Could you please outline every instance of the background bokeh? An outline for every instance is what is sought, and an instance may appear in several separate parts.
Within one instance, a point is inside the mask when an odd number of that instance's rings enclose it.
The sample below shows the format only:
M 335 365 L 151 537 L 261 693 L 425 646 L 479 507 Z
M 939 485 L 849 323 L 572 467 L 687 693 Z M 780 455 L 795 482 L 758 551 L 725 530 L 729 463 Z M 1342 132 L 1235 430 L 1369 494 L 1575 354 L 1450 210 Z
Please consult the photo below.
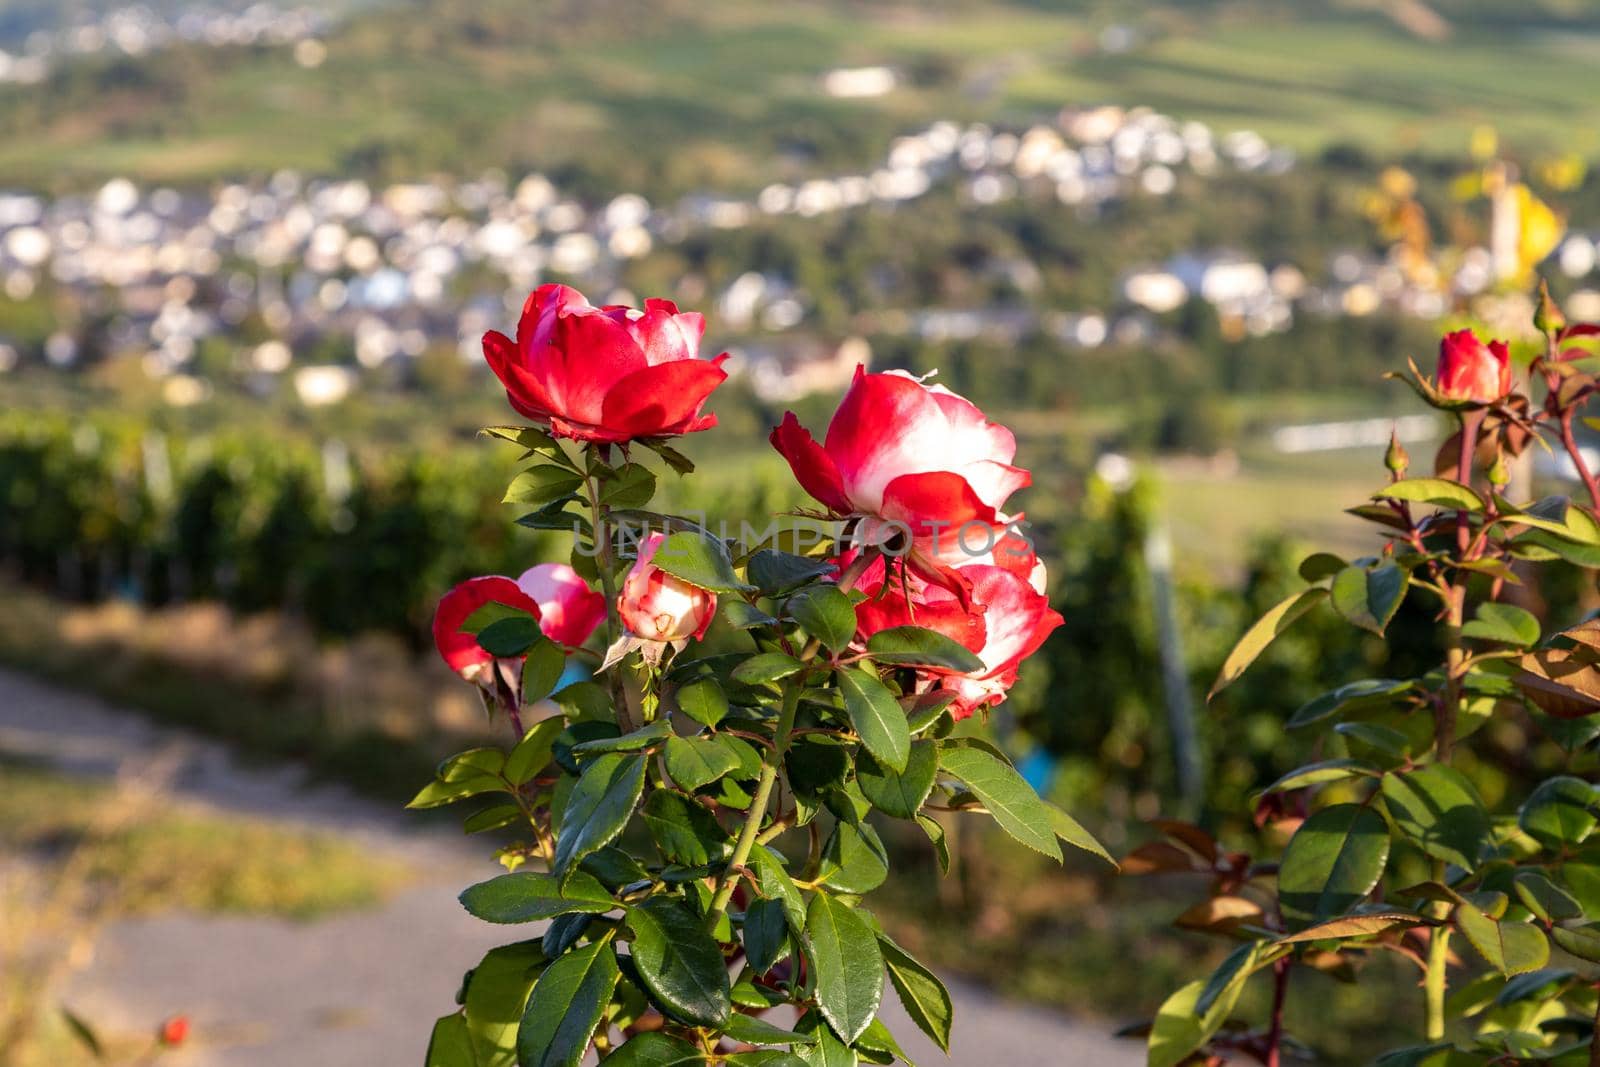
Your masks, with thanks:
M 481 711 L 432 656 L 425 629 L 440 590 L 469 574 L 518 572 L 557 549 L 498 502 L 517 455 L 473 434 L 509 415 L 477 348 L 485 329 L 509 329 L 530 287 L 562 280 L 605 302 L 666 296 L 709 316 L 708 349 L 732 351 L 735 374 L 712 402 L 722 427 L 683 442 L 701 473 L 663 482 L 667 506 L 755 520 L 802 502 L 764 435 L 788 408 L 820 428 L 857 363 L 931 373 L 1014 428 L 1035 485 L 1022 499 L 1066 620 L 991 725 L 1030 777 L 1122 852 L 1161 814 L 1248 836 L 1249 792 L 1307 755 L 1280 726 L 1292 708 L 1342 679 L 1427 662 L 1433 638 L 1424 608 L 1407 606 L 1392 650 L 1331 623 L 1299 630 L 1211 709 L 1200 698 L 1237 633 L 1294 585 L 1295 550 L 1367 545 L 1343 511 L 1383 483 L 1382 448 L 1394 428 L 1425 467 L 1441 430 L 1384 372 L 1431 362 L 1440 327 L 1471 323 L 1525 343 L 1534 273 L 1544 275 L 1573 318 L 1600 318 L 1600 7 L 1579 1 L 1228 2 L 588 0 L 361 0 L 324 4 L 0 0 L 0 656 L 11 679 L 0 693 L 0 887 L 31 920 L 0 946 L 0 979 L 29 994 L 1 998 L 0 1062 L 62 1063 L 81 1053 L 74 1003 L 104 1008 L 89 1025 L 117 1055 L 141 1056 L 144 1020 L 92 981 L 94 935 L 154 914 L 312 916 L 383 907 L 418 875 L 323 828 L 180 803 L 167 780 L 131 809 L 118 759 L 63 761 L 37 694 L 85 693 L 385 804 L 406 799 L 442 752 L 485 729 Z M 923 842 L 901 841 L 913 873 L 888 892 L 905 940 L 947 968 L 1014 997 L 1115 1024 L 1144 1014 L 1212 948 L 1166 931 L 1182 893 L 1117 879 L 1086 858 L 1049 872 L 1002 841 L 966 832 L 959 873 L 940 881 Z M 1382 1029 L 1329 1023 L 1365 1017 L 1410 980 L 1397 970 L 1359 988 L 1335 984 L 1301 1025 L 1343 1063 Z M 1487 796 L 1539 763 L 1528 738 L 1505 737 L 1503 762 L 1473 770 Z M 1568 575 L 1531 592 L 1554 621 L 1595 606 L 1594 590 Z M 263 1039 L 222 1029 L 209 1038 L 219 1062 Z M 1518 476 L 1557 484 L 1565 472 L 1539 459 Z

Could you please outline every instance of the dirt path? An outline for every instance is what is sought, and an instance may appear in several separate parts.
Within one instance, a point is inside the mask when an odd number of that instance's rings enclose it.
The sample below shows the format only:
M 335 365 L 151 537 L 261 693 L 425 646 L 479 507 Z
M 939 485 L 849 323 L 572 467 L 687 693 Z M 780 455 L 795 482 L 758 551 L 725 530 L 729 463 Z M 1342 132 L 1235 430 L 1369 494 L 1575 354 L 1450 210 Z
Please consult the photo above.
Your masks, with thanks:
M 172 791 L 186 800 L 309 826 L 340 829 L 372 847 L 406 858 L 415 866 L 419 879 L 380 908 L 310 921 L 175 914 L 115 923 L 63 994 L 68 1003 L 112 1029 L 140 1030 L 168 1014 L 186 1012 L 194 1024 L 195 1041 L 170 1062 L 187 1067 L 387 1067 L 420 1064 L 431 1022 L 450 1008 L 460 977 L 489 947 L 507 940 L 506 932 L 467 917 L 454 899 L 460 888 L 499 869 L 455 834 L 421 829 L 406 816 L 336 787 L 310 785 L 296 769 L 241 768 L 223 746 L 0 669 L 0 751 L 38 758 L 70 771 L 111 774 L 122 759 L 176 749 L 181 760 Z M 918 1062 L 977 1067 L 1004 1065 L 1073 1065 L 1119 1067 L 1144 1062 L 1140 1046 L 1107 1037 L 1107 1026 L 1082 1024 L 1038 1009 L 1010 1005 L 967 983 L 951 982 L 957 1008 L 955 1047 L 948 1061 L 907 1020 L 891 990 L 885 993 L 885 1021 Z

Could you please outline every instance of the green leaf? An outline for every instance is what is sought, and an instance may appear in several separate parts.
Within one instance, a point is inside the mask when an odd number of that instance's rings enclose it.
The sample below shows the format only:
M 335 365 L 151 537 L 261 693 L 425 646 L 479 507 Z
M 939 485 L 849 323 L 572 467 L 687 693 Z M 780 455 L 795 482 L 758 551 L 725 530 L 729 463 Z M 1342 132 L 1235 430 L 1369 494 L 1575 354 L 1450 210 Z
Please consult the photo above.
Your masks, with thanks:
M 903 773 L 885 767 L 868 754 L 863 754 L 857 761 L 857 782 L 863 794 L 874 807 L 895 818 L 913 819 L 930 794 L 935 781 L 938 764 L 937 747 L 933 741 L 913 742 Z
M 936 975 L 887 936 L 879 935 L 879 944 L 890 981 L 894 987 L 908 1016 L 942 1050 L 948 1054 L 953 1016 L 953 1005 L 949 992 Z
M 507 758 L 503 774 L 513 785 L 522 785 L 533 779 L 552 761 L 554 741 L 566 727 L 561 717 L 552 717 L 540 721 L 528 729 L 523 738 L 513 749 Z
M 722 1028 L 728 1021 L 732 1006 L 726 964 L 719 945 L 704 928 L 702 921 L 681 902 L 667 897 L 656 897 L 628 910 L 627 922 L 634 934 L 631 953 L 634 964 L 650 995 L 668 1014 L 689 1025 Z
M 1169 997 L 1159 1008 L 1148 1038 L 1147 1051 L 1147 1067 L 1177 1067 L 1194 1052 L 1204 1046 L 1228 1018 L 1243 987 L 1243 982 L 1234 983 L 1202 1014 L 1196 1009 L 1206 986 L 1205 980 L 1197 980 L 1187 984 Z
M 60 1007 L 60 1013 L 75 1039 L 97 1060 L 104 1060 L 104 1048 L 93 1026 L 80 1015 L 65 1007 Z M 435 1034 L 439 1033 L 439 1028 L 456 1015 L 439 1020 L 435 1028 Z M 433 1064 L 430 1042 L 430 1052 L 429 1067 Z M 470 1066 L 471 1060 L 462 1061 Z M 452 1065 L 456 1061 L 447 1061 Z
M 479 747 L 457 753 L 442 760 L 435 774 L 441 782 L 452 783 L 470 780 L 481 775 L 498 776 L 502 774 L 506 760 L 506 755 L 497 748 Z
M 1301 767 L 1289 772 L 1266 788 L 1263 793 L 1285 792 L 1336 781 L 1343 781 L 1363 776 L 1374 777 L 1379 773 L 1377 769 L 1359 760 L 1341 758 L 1317 762 Z
M 543 639 L 538 622 L 528 615 L 519 615 L 504 618 L 489 624 L 476 635 L 478 644 L 491 655 L 503 658 L 523 655 L 536 643 Z
M 509 618 L 533 619 L 528 611 L 493 601 L 489 601 L 474 610 L 460 626 L 460 632 L 476 635 L 493 623 Z
M 623 831 L 641 797 L 645 779 L 646 759 L 642 756 L 619 753 L 608 753 L 598 757 L 585 767 L 565 806 L 554 856 L 554 870 L 563 874 L 578 861 L 608 844 Z
M 687 792 L 694 792 L 740 768 L 740 757 L 714 737 L 686 738 L 674 736 L 668 739 L 665 748 L 665 760 L 667 771 L 675 783 Z
M 1119 866 L 1107 849 L 1085 828 L 1071 815 L 1056 805 L 1046 802 L 1052 830 L 1059 839 L 1076 848 L 1089 852 L 1102 858 L 1114 867 Z
M 780 652 L 766 652 L 755 654 L 734 667 L 729 676 L 736 682 L 752 686 L 775 682 L 804 670 L 804 665 L 795 658 Z
M 870 825 L 861 822 L 858 826 L 842 820 L 837 822 L 824 848 L 822 863 L 816 880 L 834 891 L 859 895 L 870 892 L 883 884 L 888 874 L 888 856 L 880 839 Z
M 520 701 L 525 706 L 536 703 L 550 695 L 563 675 L 566 665 L 566 653 L 564 648 L 555 641 L 546 638 L 535 643 L 527 651 L 527 656 L 521 674 Z
M 433 1028 L 425 1055 L 425 1067 L 478 1067 L 479 1063 L 472 1046 L 464 1016 L 459 1012 L 439 1018 Z M 97 1040 L 89 1030 L 80 1030 L 75 1026 L 74 1031 L 98 1059 L 102 1058 Z M 68 1016 L 69 1026 L 74 1022 L 76 1016 Z
M 502 924 L 531 922 L 577 912 L 600 914 L 620 906 L 598 882 L 582 872 L 575 872 L 564 882 L 549 874 L 521 871 L 499 876 L 472 886 L 461 893 L 459 899 L 469 913 L 485 921 Z
M 1276 944 L 1294 944 L 1322 940 L 1341 940 L 1369 936 L 1400 927 L 1408 928 L 1427 924 L 1427 920 L 1413 913 L 1394 909 L 1383 909 L 1359 912 L 1318 923 L 1294 934 L 1285 935 L 1276 939 Z
M 1513 878 L 1513 887 L 1518 898 L 1529 911 L 1545 922 L 1559 922 L 1582 918 L 1584 909 L 1573 896 L 1553 882 L 1547 874 L 1537 869 L 1526 869 L 1516 873 Z
M 985 665 L 975 654 L 954 640 L 934 630 L 916 626 L 899 626 L 875 632 L 867 641 L 867 650 L 872 659 L 880 664 L 940 667 L 963 673 L 982 671 Z
M 948 874 L 952 863 L 944 826 L 932 817 L 920 813 L 916 818 L 917 824 L 925 833 L 933 847 L 942 874 Z
M 1021 843 L 1059 861 L 1062 857 L 1053 828 L 1053 820 L 1048 807 L 1015 769 L 983 749 L 970 747 L 944 747 L 939 754 L 943 769 L 966 784 L 1003 829 Z
M 659 788 L 652 791 L 643 808 L 643 818 L 664 857 L 670 861 L 693 867 L 724 861 L 731 853 L 732 844 L 727 833 L 711 812 L 691 798 L 673 790 Z
M 1331 602 L 1335 609 L 1352 624 L 1381 636 L 1403 600 L 1409 583 L 1409 572 L 1392 561 L 1383 561 L 1371 567 L 1349 566 L 1335 575 L 1331 587 Z
M 661 541 L 651 562 L 662 570 L 700 588 L 717 593 L 744 593 L 753 589 L 737 577 L 723 542 L 695 531 L 679 531 Z
M 1348 912 L 1376 886 L 1388 858 L 1390 840 L 1388 828 L 1381 815 L 1359 804 L 1340 804 L 1323 809 L 1310 816 L 1294 834 L 1282 857 L 1278 879 L 1278 892 L 1281 910 L 1290 927 L 1297 930 Z
M 887 1065 L 891 1065 L 897 1061 L 903 1061 L 909 1067 L 915 1066 L 880 1018 L 876 1018 L 857 1040 L 854 1047 L 863 1054 L 862 1058 L 869 1058 L 867 1054 L 871 1054 L 870 1062 Z
M 858 1057 L 856 1051 L 841 1041 L 816 1012 L 807 1012 L 796 1025 L 798 1030 L 814 1036 L 813 1042 L 798 1048 L 793 1054 L 806 1067 L 858 1067 Z
M 1567 953 L 1590 962 L 1600 962 L 1600 928 L 1592 925 L 1565 927 L 1561 925 L 1556 925 L 1550 928 L 1551 939 Z
M 694 1046 L 683 1040 L 657 1031 L 637 1034 L 615 1050 L 604 1062 L 607 1067 L 703 1067 L 707 1062 L 703 1053 Z
M 1484 502 L 1476 491 L 1461 483 L 1440 478 L 1416 478 L 1399 481 L 1374 494 L 1373 499 L 1390 499 L 1475 512 L 1483 510 Z
M 1305 558 L 1298 567 L 1298 574 L 1307 583 L 1315 583 L 1331 577 L 1348 565 L 1346 561 L 1337 555 L 1325 552 L 1317 552 Z
M 656 480 L 654 475 L 645 465 L 629 462 L 618 468 L 615 475 L 603 481 L 601 487 L 601 502 L 613 508 L 641 508 L 648 504 L 654 495 L 656 488 Z
M 856 632 L 856 619 L 854 606 L 849 597 L 835 586 L 821 585 L 803 591 L 790 598 L 785 605 L 787 611 L 805 631 L 834 653 L 842 652 L 850 643 Z
M 507 784 L 499 776 L 476 775 L 469 778 L 452 782 L 434 781 L 423 787 L 405 807 L 409 809 L 420 810 L 442 806 L 463 799 L 492 792 L 504 792 Z
M 906 769 L 911 745 L 909 728 L 905 713 L 893 696 L 878 678 L 864 669 L 851 667 L 838 670 L 836 674 L 849 718 L 864 747 L 882 765 L 900 773 Z
M 749 579 L 764 595 L 775 596 L 826 576 L 836 569 L 829 560 L 804 557 L 770 549 L 763 549 L 751 555 L 747 568 Z
M 764 845 L 757 844 L 752 850 L 751 861 L 756 872 L 761 894 L 764 898 L 780 900 L 791 929 L 797 936 L 804 932 L 806 921 L 806 906 L 802 896 L 775 853 Z
M 1539 620 L 1531 613 L 1514 605 L 1497 603 L 1484 603 L 1477 609 L 1474 619 L 1463 626 L 1461 632 L 1466 637 L 1503 643 L 1523 647 L 1528 647 L 1538 643 L 1541 631 Z
M 1387 775 L 1382 779 L 1381 792 L 1391 819 L 1403 834 L 1430 856 L 1470 871 L 1475 868 L 1490 832 L 1489 816 L 1469 781 L 1457 770 L 1444 764 L 1431 764 L 1412 771 Z
M 1224 959 L 1206 980 L 1195 1005 L 1196 1015 L 1204 1016 L 1219 1002 L 1232 996 L 1236 1000 L 1240 988 L 1254 970 L 1265 946 L 1262 941 L 1251 941 L 1240 945 Z
M 1503 923 L 1491 918 L 1470 902 L 1463 901 L 1455 907 L 1454 922 L 1488 964 L 1507 976 L 1535 971 L 1549 963 L 1549 941 L 1541 931 L 1531 925 Z
M 1229 685 L 1236 681 L 1274 639 L 1329 595 L 1327 589 L 1315 587 L 1290 596 L 1273 607 L 1250 627 L 1227 656 L 1207 695 L 1208 702 Z
M 1372 1067 L 1420 1067 L 1431 1060 L 1439 1053 L 1454 1048 L 1451 1043 L 1442 1041 L 1420 1046 L 1412 1046 L 1384 1053 L 1374 1060 Z
M 621 974 L 614 951 L 608 939 L 575 949 L 549 965 L 535 983 L 520 1025 L 517 1042 L 518 1067 L 579 1067 Z
M 603 736 L 577 743 L 571 749 L 579 757 L 585 759 L 605 753 L 622 752 L 637 752 L 653 748 L 674 735 L 670 723 L 664 719 L 659 719 L 628 733 L 614 736 Z
M 802 1033 L 785 1029 L 749 1015 L 734 1013 L 729 1019 L 724 1034 L 736 1041 L 751 1045 L 811 1044 L 819 1040 L 816 1033 Z
M 1521 829 L 1552 851 L 1582 844 L 1597 826 L 1597 813 L 1600 809 L 1600 793 L 1589 783 L 1572 776 L 1557 776 L 1547 779 L 1534 789 L 1519 811 L 1518 822 Z
M 865 1029 L 877 1012 L 881 999 L 885 964 L 872 928 L 854 911 L 826 892 L 818 892 L 813 897 L 807 911 L 806 934 L 807 954 L 815 969 L 818 1008 L 834 1031 L 847 1042 L 853 1042 Z
M 517 1033 L 531 989 L 546 961 L 540 941 L 521 942 L 492 949 L 470 973 L 464 989 L 463 1006 L 468 1036 L 475 1059 L 469 1061 L 481 1067 L 510 1067 L 515 1063 Z
M 520 504 L 540 508 L 574 497 L 584 481 L 578 473 L 552 465 L 540 465 L 532 468 L 516 476 L 511 483 L 502 502 Z
M 735 1054 L 722 1061 L 730 1067 L 813 1067 L 808 1061 L 796 1055 L 778 1050 L 769 1049 Z
M 706 678 L 683 685 L 676 692 L 679 709 L 690 718 L 708 727 L 716 727 L 730 710 L 726 695 L 715 679 Z
M 752 901 L 746 910 L 742 933 L 747 961 L 756 975 L 765 975 L 784 956 L 788 929 L 785 905 L 782 900 L 762 897 Z
M 1300 707 L 1289 719 L 1286 727 L 1294 729 L 1318 722 L 1342 712 L 1385 706 L 1398 703 L 1400 698 L 1411 692 L 1415 687 L 1414 681 L 1379 678 L 1351 682 L 1318 696 Z

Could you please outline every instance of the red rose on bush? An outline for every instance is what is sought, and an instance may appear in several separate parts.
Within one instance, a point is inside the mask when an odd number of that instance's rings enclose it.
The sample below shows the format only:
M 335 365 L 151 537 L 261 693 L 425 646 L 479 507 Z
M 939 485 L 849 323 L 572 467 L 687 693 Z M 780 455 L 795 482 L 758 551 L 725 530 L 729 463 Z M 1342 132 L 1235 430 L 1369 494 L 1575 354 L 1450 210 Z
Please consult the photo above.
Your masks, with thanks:
M 672 301 L 648 299 L 642 311 L 618 305 L 594 308 L 576 289 L 547 283 L 530 294 L 522 312 L 515 341 L 493 330 L 482 339 L 486 360 L 505 387 L 510 405 L 522 415 L 550 427 L 556 435 L 597 442 L 623 442 L 641 437 L 678 435 L 716 426 L 715 416 L 699 413 L 706 399 L 727 376 L 721 365 L 727 354 L 710 361 L 700 360 L 697 350 L 706 325 L 702 314 L 680 313 Z
M 591 588 L 570 565 L 559 563 L 546 563 L 531 568 L 518 577 L 517 586 L 538 604 L 541 631 L 555 642 L 574 648 L 583 645 L 606 616 L 605 598 Z
M 1484 344 L 1471 329 L 1463 329 L 1445 335 L 1441 342 L 1435 385 L 1439 392 L 1450 400 L 1490 403 L 1505 397 L 1512 389 L 1512 378 L 1508 347 L 1505 341 L 1494 340 Z
M 640 546 L 637 558 L 624 581 L 618 604 L 621 621 L 629 634 L 648 641 L 667 642 L 702 636 L 712 620 L 717 602 L 715 594 L 688 583 L 655 566 L 652 561 L 665 535 L 655 532 L 648 535 Z
M 860 367 L 820 446 L 791 412 L 771 435 L 771 443 L 786 458 L 802 487 L 837 516 L 866 516 L 857 533 L 860 543 L 881 544 L 897 556 L 909 547 L 912 563 L 930 579 L 947 581 L 937 573 L 986 554 L 1011 518 L 1001 511 L 1009 495 L 1031 482 L 1029 472 L 1012 464 L 1016 443 L 1010 430 L 989 421 L 975 405 L 941 386 L 928 386 L 902 372 L 868 374 Z M 910 546 L 896 544 L 909 534 Z
M 475 635 L 460 630 L 470 616 L 485 604 L 496 603 L 527 612 L 539 621 L 541 631 L 553 641 L 575 648 L 588 639 L 605 615 L 605 598 L 590 589 L 571 567 L 564 564 L 544 564 L 527 570 L 517 582 L 500 575 L 469 579 L 452 588 L 440 601 L 433 622 L 433 634 L 439 653 L 451 668 L 468 680 L 476 680 L 483 668 L 495 659 L 479 645 Z
M 1035 652 L 1063 620 L 1044 596 L 1044 573 L 1030 552 L 1004 551 L 1004 545 L 993 563 L 975 563 L 959 570 L 971 589 L 971 608 L 964 609 L 952 591 L 910 576 L 904 585 L 895 577 L 883 588 L 883 572 L 876 563 L 868 571 L 861 586 L 868 598 L 857 605 L 858 635 L 863 639 L 883 629 L 913 624 L 938 631 L 973 651 L 984 663 L 983 669 L 965 675 L 935 668 L 923 668 L 928 688 L 953 692 L 952 715 L 957 720 L 969 717 L 974 711 L 1001 703 L 1016 680 L 1020 663 Z

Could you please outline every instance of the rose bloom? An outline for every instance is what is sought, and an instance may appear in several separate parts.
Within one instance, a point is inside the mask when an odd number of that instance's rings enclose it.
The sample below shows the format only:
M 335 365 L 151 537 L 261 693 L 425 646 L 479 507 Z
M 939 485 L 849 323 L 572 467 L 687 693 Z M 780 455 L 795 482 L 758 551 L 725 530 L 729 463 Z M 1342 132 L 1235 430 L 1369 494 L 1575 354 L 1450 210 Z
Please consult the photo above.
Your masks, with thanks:
M 550 428 L 555 435 L 596 442 L 623 442 L 642 437 L 677 435 L 715 427 L 716 416 L 700 412 L 708 396 L 727 376 L 722 367 L 726 353 L 710 361 L 699 359 L 698 348 L 706 326 L 702 314 L 680 312 L 671 300 L 647 299 L 643 311 L 618 305 L 595 307 L 570 286 L 547 284 L 532 292 L 523 308 L 515 341 L 493 330 L 482 338 L 486 360 L 505 387 L 510 405 L 519 413 Z
M 882 569 L 876 564 L 868 568 L 860 587 L 868 598 L 857 605 L 858 638 L 864 640 L 880 630 L 910 624 L 936 630 L 974 652 L 984 664 L 980 670 L 965 674 L 937 668 L 921 668 L 925 689 L 953 693 L 952 716 L 959 721 L 979 710 L 1000 704 L 1016 680 L 1020 663 L 1033 654 L 1064 619 L 1047 604 L 1044 571 L 1031 554 L 1015 550 L 995 553 L 995 562 L 970 564 L 960 570 L 971 587 L 971 607 L 964 609 L 953 591 L 908 575 L 905 582 L 892 575 L 885 587 Z
M 543 563 L 527 570 L 516 580 L 520 589 L 538 604 L 540 629 L 547 637 L 570 648 L 582 646 L 606 617 L 605 596 L 593 590 L 571 566 L 561 563 Z
M 1508 347 L 1505 341 L 1494 340 L 1485 344 L 1469 328 L 1445 334 L 1441 342 L 1434 386 L 1449 400 L 1489 403 L 1502 399 L 1512 390 L 1512 377 Z
M 583 644 L 605 616 L 605 598 L 590 588 L 569 565 L 553 563 L 530 568 L 516 581 L 498 575 L 469 579 L 452 588 L 440 601 L 433 622 L 433 634 L 438 651 L 453 671 L 474 682 L 495 659 L 477 643 L 476 635 L 460 630 L 473 613 L 490 602 L 527 612 L 539 621 L 541 632 L 554 641 L 572 648 Z
M 641 544 L 636 560 L 625 579 L 618 600 L 618 608 L 624 628 L 635 637 L 650 641 L 667 642 L 702 636 L 712 620 L 717 602 L 715 595 L 665 572 L 651 562 L 666 535 L 652 531 Z
M 802 487 L 837 517 L 864 516 L 856 535 L 860 543 L 882 545 L 894 555 L 908 554 L 914 569 L 931 580 L 954 585 L 947 571 L 987 554 L 1012 519 L 1001 511 L 1011 493 L 1031 483 L 1029 472 L 1012 464 L 1016 442 L 1011 431 L 988 420 L 974 404 L 943 387 L 926 385 L 904 372 L 869 374 L 860 369 L 836 412 L 820 445 L 790 412 L 770 436 L 771 443 L 786 458 Z

